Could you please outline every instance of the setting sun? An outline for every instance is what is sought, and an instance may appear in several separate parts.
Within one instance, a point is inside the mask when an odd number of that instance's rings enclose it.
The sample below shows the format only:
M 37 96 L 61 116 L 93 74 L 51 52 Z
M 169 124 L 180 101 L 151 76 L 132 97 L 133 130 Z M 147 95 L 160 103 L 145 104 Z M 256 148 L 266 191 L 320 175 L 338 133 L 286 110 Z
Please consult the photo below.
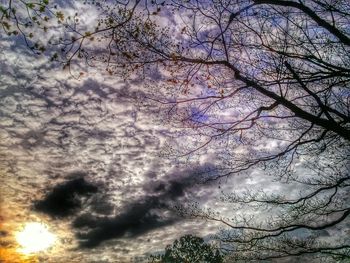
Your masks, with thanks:
M 16 235 L 16 239 L 20 246 L 19 250 L 21 253 L 28 254 L 37 252 L 42 251 L 49 248 L 54 244 L 56 240 L 56 236 L 48 230 L 47 226 L 41 223 L 35 222 L 26 223 L 22 231 L 18 232 Z

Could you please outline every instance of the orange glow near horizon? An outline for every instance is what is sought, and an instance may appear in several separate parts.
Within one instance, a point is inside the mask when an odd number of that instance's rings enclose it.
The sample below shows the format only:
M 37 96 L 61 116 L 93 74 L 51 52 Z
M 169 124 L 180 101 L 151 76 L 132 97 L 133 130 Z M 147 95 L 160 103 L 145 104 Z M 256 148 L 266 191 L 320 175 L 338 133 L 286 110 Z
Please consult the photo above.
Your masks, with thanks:
M 0 262 L 3 263 L 37 263 L 39 262 L 37 256 L 35 255 L 24 255 L 19 253 L 16 249 L 12 248 L 0 248 Z

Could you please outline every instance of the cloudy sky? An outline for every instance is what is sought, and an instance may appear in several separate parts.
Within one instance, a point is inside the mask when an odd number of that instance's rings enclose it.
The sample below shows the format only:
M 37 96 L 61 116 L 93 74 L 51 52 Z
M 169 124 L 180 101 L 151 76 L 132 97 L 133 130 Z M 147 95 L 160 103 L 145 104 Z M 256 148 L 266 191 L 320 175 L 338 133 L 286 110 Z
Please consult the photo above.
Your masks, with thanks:
M 294 185 L 273 181 L 267 172 L 257 168 L 231 177 L 203 183 L 215 175 L 216 169 L 221 160 L 235 162 L 233 157 L 251 153 L 245 151 L 229 137 L 214 141 L 210 145 L 192 154 L 181 156 L 202 143 L 206 131 L 190 129 L 178 129 L 161 104 L 148 100 L 155 90 L 136 78 L 126 79 L 110 74 L 100 67 L 90 67 L 84 63 L 75 65 L 73 75 L 59 63 L 50 61 L 50 49 L 47 56 L 36 55 L 26 46 L 21 37 L 9 37 L 0 35 L 0 257 L 0 261 L 12 262 L 140 262 L 151 253 L 159 253 L 176 239 L 186 234 L 198 235 L 208 241 L 225 227 L 214 221 L 184 218 L 178 210 L 179 206 L 197 204 L 203 208 L 214 208 L 223 216 L 238 216 L 242 211 L 232 209 L 223 196 L 235 190 L 241 193 L 263 188 L 266 193 L 287 193 L 293 198 L 303 191 Z M 31 254 L 21 253 L 21 246 L 16 238 L 25 228 L 28 223 L 42 223 L 55 237 L 55 242 L 48 248 Z M 191 118 L 187 127 L 192 128 L 190 121 L 206 121 L 213 116 L 223 121 L 249 109 L 244 103 L 252 99 L 248 93 L 239 98 L 232 98 L 230 106 L 218 103 L 218 110 L 212 116 L 198 113 L 198 108 L 192 107 L 187 112 Z M 57 1 L 64 12 L 73 16 L 78 10 L 81 23 L 88 30 L 90 24 L 95 22 L 99 11 L 92 6 L 76 0 L 74 4 Z M 284 147 L 284 143 L 277 140 L 261 140 L 247 136 L 248 142 L 241 144 L 253 148 L 256 153 L 276 152 Z M 178 14 L 171 16 L 165 12 L 166 22 L 160 17 L 158 23 L 172 23 L 174 36 L 181 30 Z M 62 30 L 52 24 L 53 30 L 48 31 L 43 37 L 43 43 Z M 307 174 L 301 160 L 295 165 L 298 174 Z M 253 209 L 244 213 L 252 213 L 256 223 L 264 216 Z M 208 87 L 200 90 L 205 95 L 212 95 L 214 91 Z M 213 72 L 223 79 L 231 77 L 222 72 Z M 157 81 L 158 75 L 154 74 L 151 81 Z M 330 236 L 325 230 L 321 235 Z M 233 148 L 231 152 L 225 151 L 229 147 Z
M 84 75 L 77 79 L 73 77 L 58 64 L 50 63 L 48 57 L 35 55 L 25 46 L 20 38 L 2 38 L 0 56 L 0 118 L 1 212 L 0 223 L 1 257 L 10 262 L 20 262 L 23 258 L 47 262 L 130 262 L 151 253 L 159 252 L 175 239 L 185 234 L 195 234 L 206 238 L 220 230 L 216 224 L 198 220 L 185 220 L 178 215 L 173 206 L 187 202 L 216 203 L 220 192 L 217 181 L 210 185 L 197 185 L 193 183 L 202 174 L 213 166 L 212 159 L 204 155 L 199 158 L 187 159 L 185 163 L 180 163 L 168 157 L 166 145 L 173 144 L 178 135 L 174 129 L 162 122 L 157 106 L 144 108 L 140 106 L 145 94 L 141 83 L 124 81 L 101 71 L 83 66 Z M 29 256 L 20 255 L 15 235 L 22 230 L 27 222 L 42 222 L 58 239 L 51 248 Z

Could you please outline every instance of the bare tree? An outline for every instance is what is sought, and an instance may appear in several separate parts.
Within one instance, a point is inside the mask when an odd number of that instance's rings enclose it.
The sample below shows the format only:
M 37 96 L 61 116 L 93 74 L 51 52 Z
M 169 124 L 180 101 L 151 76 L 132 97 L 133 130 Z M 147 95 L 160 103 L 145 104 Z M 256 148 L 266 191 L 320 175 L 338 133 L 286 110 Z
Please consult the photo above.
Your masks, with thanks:
M 177 155 L 186 156 L 201 154 L 215 147 L 220 165 L 215 174 L 208 176 L 205 180 L 214 180 L 254 169 L 260 169 L 280 180 L 301 189 L 298 197 L 285 194 L 270 194 L 263 191 L 240 194 L 231 193 L 223 196 L 224 200 L 236 205 L 268 212 L 272 215 L 259 222 L 254 221 L 249 215 L 229 219 L 195 207 L 186 212 L 192 216 L 219 221 L 228 227 L 229 231 L 224 232 L 219 236 L 234 259 L 259 260 L 305 255 L 327 256 L 337 259 L 350 258 L 350 242 L 345 233 L 350 212 L 349 202 L 350 78 L 350 4 L 347 0 L 308 1 L 286 0 L 148 1 L 144 0 L 99 4 L 100 17 L 92 31 L 79 24 L 79 15 L 73 18 L 66 18 L 60 13 L 53 13 L 66 28 L 65 34 L 57 39 L 61 50 L 53 55 L 70 69 L 82 59 L 94 66 L 101 66 L 111 74 L 143 78 L 150 94 L 148 99 L 160 105 L 163 116 L 172 125 L 182 128 L 186 135 L 194 139 L 192 144 L 187 143 L 176 150 Z M 338 227 L 344 235 L 328 240 L 319 236 L 322 230 L 332 231 Z M 8 16 L 9 21 L 19 21 L 15 16 Z M 307 236 L 298 234 L 301 229 Z

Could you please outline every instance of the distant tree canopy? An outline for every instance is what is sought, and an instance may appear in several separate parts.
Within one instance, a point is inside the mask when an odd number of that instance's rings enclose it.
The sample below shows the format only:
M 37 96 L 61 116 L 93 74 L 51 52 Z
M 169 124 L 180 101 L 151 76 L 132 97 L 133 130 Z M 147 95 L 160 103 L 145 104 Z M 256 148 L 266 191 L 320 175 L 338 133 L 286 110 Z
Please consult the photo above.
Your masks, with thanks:
M 219 263 L 223 262 L 223 258 L 221 254 L 220 256 L 219 250 L 214 248 L 210 245 L 204 242 L 202 238 L 190 235 L 186 235 L 175 241 L 172 245 L 166 246 L 164 255 L 158 255 L 152 256 L 152 262 L 169 263 Z
M 74 75 L 82 62 L 100 68 L 109 74 L 128 79 L 143 80 L 145 96 L 142 103 L 156 102 L 163 120 L 174 127 L 182 129 L 181 138 L 188 137 L 165 148 L 165 154 L 177 157 L 189 157 L 215 151 L 217 170 L 206 177 L 207 181 L 257 170 L 269 175 L 283 186 L 290 185 L 287 192 L 250 191 L 224 194 L 223 200 L 232 205 L 232 216 L 222 215 L 198 208 L 186 210 L 185 215 L 222 222 L 229 229 L 218 238 L 231 248 L 232 260 L 263 260 L 308 255 L 335 260 L 347 260 L 350 256 L 349 223 L 350 151 L 350 2 L 346 0 L 225 0 L 206 1 L 198 0 L 179 1 L 175 0 L 91 1 L 91 8 L 95 8 L 98 19 L 91 24 L 82 23 L 83 14 L 66 15 L 54 2 L 13 0 L 0 8 L 2 30 L 12 36 L 22 35 L 32 52 L 48 54 L 52 60 L 60 63 Z M 43 43 L 43 34 L 59 24 L 64 30 L 55 30 L 49 42 Z M 236 208 L 244 206 L 244 214 L 235 214 Z M 248 211 L 254 211 L 255 216 L 249 215 Z M 331 239 L 328 233 L 336 233 Z

